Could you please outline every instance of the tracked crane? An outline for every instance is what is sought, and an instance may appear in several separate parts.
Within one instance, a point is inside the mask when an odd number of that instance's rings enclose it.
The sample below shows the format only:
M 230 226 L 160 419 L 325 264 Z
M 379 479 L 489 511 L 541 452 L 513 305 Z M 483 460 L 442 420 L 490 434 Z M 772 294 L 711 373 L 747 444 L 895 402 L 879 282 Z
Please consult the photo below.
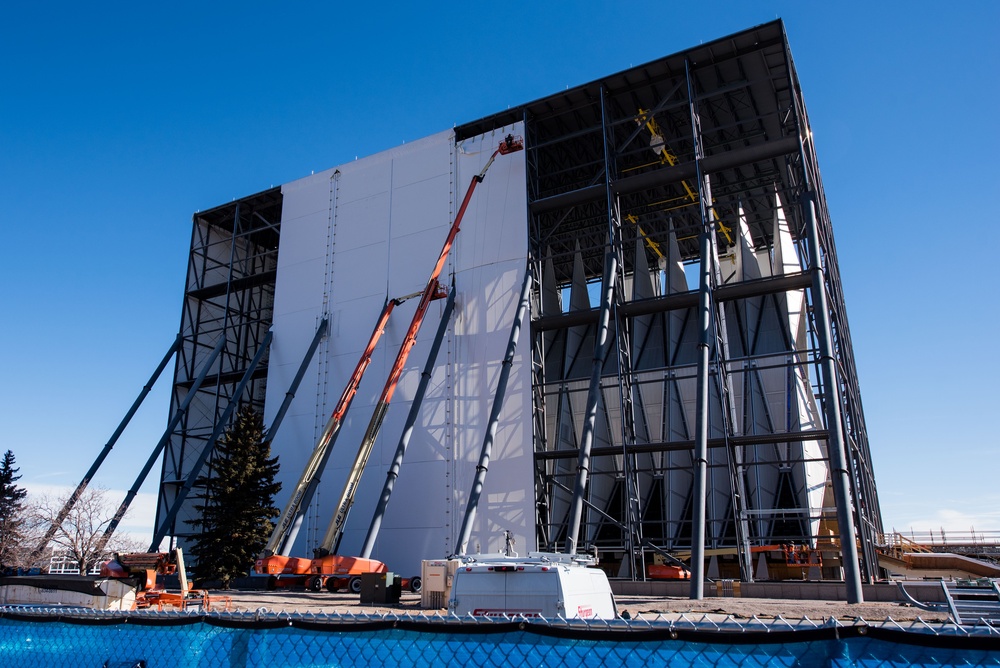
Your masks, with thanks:
M 473 177 L 428 280 L 394 363 L 391 369 L 335 507 L 335 512 L 321 544 L 315 550 L 310 565 L 307 587 L 315 591 L 325 588 L 331 591 L 347 586 L 351 591 L 360 592 L 360 574 L 366 572 L 386 572 L 386 566 L 378 561 L 359 557 L 338 555 L 337 551 L 360 481 L 406 362 L 411 351 L 431 301 L 446 296 L 447 292 L 438 281 L 476 187 L 484 180 L 487 171 L 499 155 L 506 155 L 523 149 L 523 139 L 509 134 L 497 147 L 481 171 Z M 417 589 L 414 579 L 410 579 L 410 588 Z

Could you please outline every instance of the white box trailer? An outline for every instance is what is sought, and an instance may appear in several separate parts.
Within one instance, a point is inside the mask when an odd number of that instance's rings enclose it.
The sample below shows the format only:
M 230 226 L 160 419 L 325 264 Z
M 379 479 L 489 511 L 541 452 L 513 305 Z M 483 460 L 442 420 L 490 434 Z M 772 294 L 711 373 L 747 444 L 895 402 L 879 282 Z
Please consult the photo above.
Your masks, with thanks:
M 460 557 L 461 562 L 454 574 L 448 604 L 450 613 L 460 616 L 485 616 L 490 617 L 519 616 L 531 618 L 600 619 L 613 619 L 617 617 L 617 609 L 607 576 L 602 570 L 592 567 L 597 562 L 587 555 L 568 555 L 553 553 L 530 553 L 526 559 L 501 555 L 471 555 Z

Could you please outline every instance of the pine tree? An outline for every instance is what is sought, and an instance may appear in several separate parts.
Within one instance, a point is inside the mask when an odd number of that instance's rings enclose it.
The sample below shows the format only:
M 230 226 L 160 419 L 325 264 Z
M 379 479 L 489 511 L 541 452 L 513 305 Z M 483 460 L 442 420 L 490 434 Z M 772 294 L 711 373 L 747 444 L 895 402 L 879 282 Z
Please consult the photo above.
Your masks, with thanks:
M 274 505 L 274 496 L 282 486 L 274 481 L 278 470 L 277 457 L 271 457 L 269 444 L 263 442 L 264 428 L 262 415 L 245 405 L 218 445 L 211 475 L 200 477 L 199 482 L 203 487 L 202 504 L 196 506 L 201 518 L 192 523 L 201 527 L 201 533 L 194 538 L 191 552 L 196 561 L 193 571 L 196 582 L 219 581 L 227 589 L 234 578 L 246 575 L 273 531 L 273 520 L 280 512 Z
M 17 566 L 19 549 L 24 537 L 22 531 L 25 522 L 23 503 L 28 491 L 14 484 L 20 479 L 19 468 L 15 466 L 15 457 L 11 450 L 7 450 L 0 461 L 0 572 Z

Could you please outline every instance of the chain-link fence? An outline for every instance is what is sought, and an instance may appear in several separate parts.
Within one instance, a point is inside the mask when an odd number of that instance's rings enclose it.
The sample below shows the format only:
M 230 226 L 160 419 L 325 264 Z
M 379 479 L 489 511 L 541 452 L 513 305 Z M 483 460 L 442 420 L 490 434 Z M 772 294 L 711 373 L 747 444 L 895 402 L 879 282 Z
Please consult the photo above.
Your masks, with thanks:
M 1000 633 L 989 629 L 973 630 L 917 623 L 903 627 L 888 620 L 879 624 L 769 620 L 640 620 L 601 622 L 472 621 L 445 617 L 292 615 L 252 614 L 131 613 L 126 615 L 62 610 L 31 611 L 0 608 L 0 668 L 100 667 L 113 668 L 263 667 L 272 668 L 400 666 L 422 668 L 470 666 L 495 667 L 650 668 L 672 666 L 867 666 L 1000 666 Z

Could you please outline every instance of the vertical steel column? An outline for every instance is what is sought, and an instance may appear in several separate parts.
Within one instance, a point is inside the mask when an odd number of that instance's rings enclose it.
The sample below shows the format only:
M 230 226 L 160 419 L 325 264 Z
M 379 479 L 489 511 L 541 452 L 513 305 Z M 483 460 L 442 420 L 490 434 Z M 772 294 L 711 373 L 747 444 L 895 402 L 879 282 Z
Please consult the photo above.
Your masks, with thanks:
M 452 284 L 441 318 L 438 330 L 433 341 L 398 444 L 386 478 L 378 504 L 359 555 L 363 559 L 370 558 L 387 507 L 412 434 L 415 423 L 418 417 L 423 399 L 433 371 L 440 348 L 446 333 L 454 307 L 456 289 Z
M 715 232 L 712 220 L 703 220 L 700 244 L 700 261 L 698 311 L 699 317 L 698 324 L 697 381 L 695 427 L 695 436 L 692 527 L 691 543 L 691 580 L 690 599 L 703 599 L 704 564 L 707 511 L 707 479 L 709 412 L 709 363 L 712 340 L 711 325 L 710 265 L 710 235 Z
M 621 315 L 620 308 L 625 303 L 625 258 L 621 219 L 620 203 L 612 187 L 612 179 L 617 176 L 616 163 L 612 159 L 618 152 L 612 150 L 613 137 L 610 133 L 605 103 L 602 95 L 602 117 L 606 179 L 606 189 L 608 201 L 609 243 L 611 251 L 619 260 L 615 277 L 615 297 L 612 309 L 616 331 L 618 371 L 619 406 L 621 417 L 622 461 L 625 495 L 624 522 L 626 529 L 624 539 L 630 578 L 645 577 L 645 569 L 643 553 L 642 510 L 639 496 L 638 467 L 633 447 L 636 441 L 632 359 L 631 354 L 631 321 Z
M 604 96 L 604 88 L 600 90 L 604 149 L 605 153 L 605 181 L 608 206 L 609 226 L 608 247 L 602 279 L 602 296 L 595 342 L 592 371 L 588 392 L 578 458 L 577 475 L 574 488 L 574 494 L 568 520 L 566 550 L 568 554 L 576 555 L 590 465 L 590 455 L 594 439 L 601 378 L 608 351 L 608 328 L 613 305 L 618 262 L 611 233 L 612 200 L 611 181 L 607 151 L 607 141 Z
M 609 322 L 614 290 L 614 277 L 617 266 L 617 258 L 610 252 L 606 255 L 604 272 L 602 280 L 602 297 L 597 331 L 595 337 L 594 355 L 578 458 L 577 475 L 574 488 L 573 502 L 569 515 L 566 550 L 567 554 L 576 554 L 590 464 L 590 455 L 593 444 L 600 387 L 600 380 L 607 355 Z
M 710 355 L 713 342 L 712 323 L 712 245 L 715 232 L 714 218 L 710 215 L 702 192 L 703 182 L 701 167 L 702 150 L 694 102 L 694 95 L 689 63 L 685 62 L 693 140 L 695 148 L 695 160 L 699 190 L 699 206 L 701 218 L 698 312 L 697 392 L 696 397 L 694 468 L 691 550 L 691 575 L 690 598 L 700 600 L 704 595 L 704 566 L 707 511 L 707 483 L 710 379 L 709 374 Z
M 475 477 L 455 549 L 456 556 L 464 554 L 471 536 L 472 528 L 490 460 L 492 448 L 505 395 L 510 371 L 515 353 L 522 320 L 527 310 L 531 289 L 532 278 L 530 269 L 526 269 L 518 305 L 515 314 L 495 393 L 488 424 Z
M 841 401 L 836 361 L 834 354 L 821 252 L 814 205 L 815 193 L 811 191 L 803 194 L 803 207 L 808 237 L 812 278 L 813 313 L 815 318 L 823 380 L 826 391 L 824 404 L 827 430 L 829 434 L 828 452 L 840 534 L 841 550 L 848 603 L 860 603 L 864 601 L 857 547 L 857 539 L 853 513 L 849 466 L 841 417 Z

